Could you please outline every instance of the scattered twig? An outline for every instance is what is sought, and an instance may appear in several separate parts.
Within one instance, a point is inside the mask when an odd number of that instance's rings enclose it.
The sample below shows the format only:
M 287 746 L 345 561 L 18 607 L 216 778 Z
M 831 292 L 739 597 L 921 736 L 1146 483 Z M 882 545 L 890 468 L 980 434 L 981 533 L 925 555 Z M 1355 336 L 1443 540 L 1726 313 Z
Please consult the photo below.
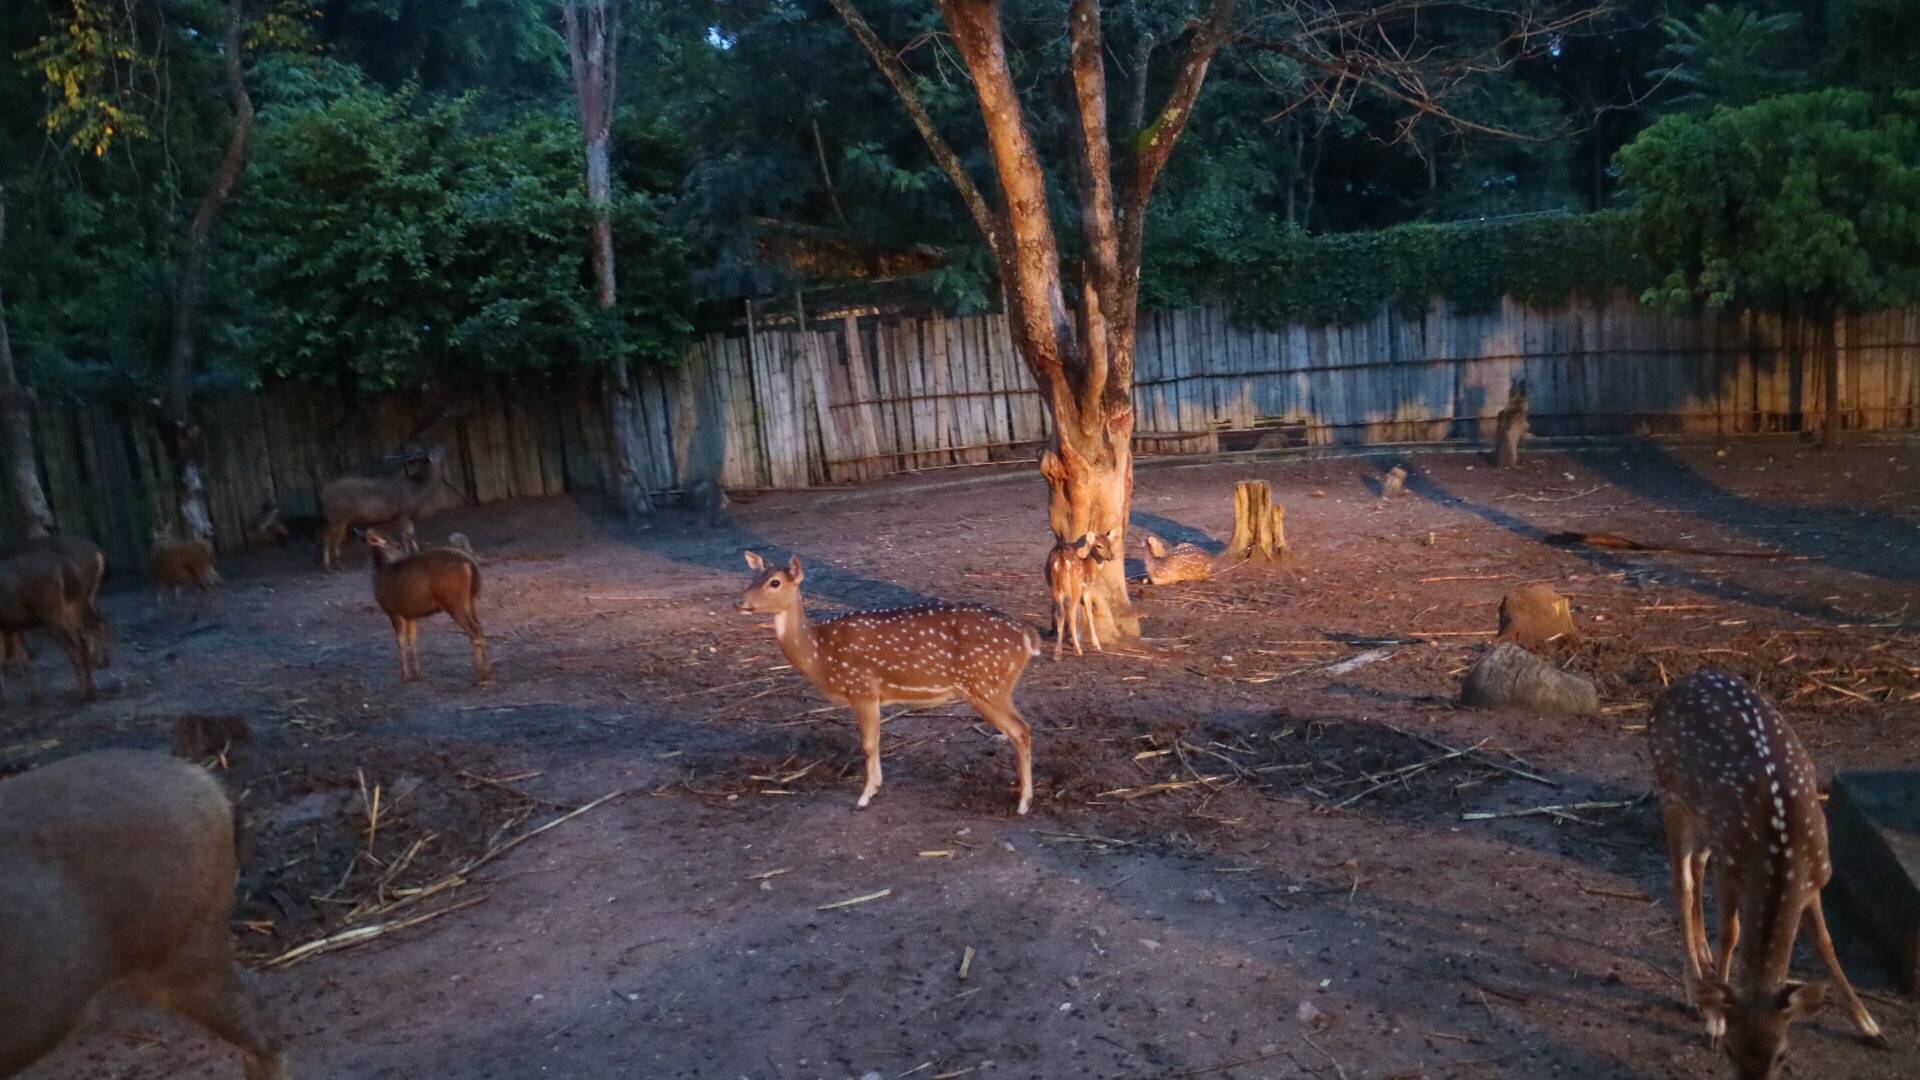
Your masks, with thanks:
M 1540 806 L 1517 811 L 1485 812 L 1471 812 L 1460 815 L 1462 821 L 1475 821 L 1536 816 L 1549 816 L 1579 821 L 1573 812 L 1609 809 L 1624 809 L 1633 807 L 1640 800 L 1636 800 L 1600 802 L 1586 802 Z
M 817 906 L 816 910 L 825 911 L 853 906 L 889 896 L 892 891 L 890 887 L 870 894 Z

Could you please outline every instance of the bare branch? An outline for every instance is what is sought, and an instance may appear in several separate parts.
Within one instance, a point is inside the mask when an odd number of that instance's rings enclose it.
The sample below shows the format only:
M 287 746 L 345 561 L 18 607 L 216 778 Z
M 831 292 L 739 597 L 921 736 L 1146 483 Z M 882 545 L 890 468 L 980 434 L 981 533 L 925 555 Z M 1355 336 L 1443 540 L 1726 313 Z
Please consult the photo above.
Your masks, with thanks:
M 940 133 L 917 93 L 912 77 L 894 52 L 889 51 L 850 0 L 828 0 L 896 91 L 935 159 L 955 186 L 989 246 L 1003 264 L 1009 256 L 1005 249 L 1005 227 L 965 169 L 958 156 Z

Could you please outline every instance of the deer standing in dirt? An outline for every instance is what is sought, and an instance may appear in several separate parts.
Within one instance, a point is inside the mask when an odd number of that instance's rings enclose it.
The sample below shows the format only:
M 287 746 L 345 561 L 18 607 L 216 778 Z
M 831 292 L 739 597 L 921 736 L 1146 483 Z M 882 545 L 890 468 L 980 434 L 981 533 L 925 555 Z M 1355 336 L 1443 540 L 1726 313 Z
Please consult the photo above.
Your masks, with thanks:
M 397 521 L 406 551 L 413 552 L 418 549 L 414 518 L 438 486 L 445 449 L 436 445 L 424 453 L 410 454 L 403 475 L 392 477 L 343 477 L 330 481 L 320 490 L 319 503 L 327 524 L 323 538 L 323 564 L 327 570 L 337 569 L 339 553 L 350 528 L 385 525 Z
M 41 628 L 68 656 L 74 667 L 82 700 L 91 701 L 96 696 L 92 673 L 92 650 L 88 644 L 87 595 L 84 582 L 68 560 L 45 548 L 31 548 L 0 562 L 0 636 L 4 636 L 9 657 L 17 646 L 24 654 L 25 632 Z M 4 684 L 0 681 L 0 694 L 4 694 Z
M 23 539 L 0 550 L 0 561 L 30 550 L 50 551 L 65 560 L 84 597 L 83 614 L 84 632 L 92 666 L 99 668 L 111 667 L 110 632 L 100 608 L 98 598 L 107 567 L 106 555 L 99 545 L 86 538 L 67 534 L 54 534 Z M 17 652 L 28 658 L 32 656 L 23 636 L 9 634 L 5 649 L 9 657 Z
M 775 633 L 784 655 L 829 701 L 853 707 L 866 759 L 866 784 L 855 808 L 865 808 L 882 784 L 880 744 L 882 705 L 899 703 L 928 708 L 961 699 L 1009 739 L 1016 751 L 1020 790 L 1018 813 L 1027 814 L 1032 799 L 1031 730 L 1013 703 L 1012 692 L 1030 658 L 1039 654 L 1039 635 L 1028 625 L 984 606 L 936 603 L 904 608 L 857 611 L 814 625 L 806 617 L 800 594 L 805 571 L 796 555 L 785 567 L 771 566 L 751 550 L 744 557 L 757 576 L 736 605 L 740 612 L 773 615 Z
M 121 980 L 142 997 L 190 1018 L 244 1051 L 246 1080 L 284 1080 L 288 1073 L 276 1022 L 235 964 L 229 919 L 237 875 L 231 806 L 215 778 L 201 768 L 155 753 L 119 750 L 82 754 L 0 782 L 0 962 L 0 1077 L 11 1076 L 52 1050 L 79 1022 L 89 1002 L 107 985 Z
M 451 547 L 432 547 L 407 556 L 394 552 L 391 540 L 371 528 L 363 536 L 373 553 L 372 574 L 375 599 L 391 620 L 401 656 L 402 681 L 418 681 L 421 677 L 417 648 L 418 620 L 444 611 L 469 637 L 473 652 L 476 683 L 483 686 L 492 681 L 487 642 L 477 614 L 477 602 L 481 589 L 480 565 L 470 552 Z
M 1209 580 L 1213 574 L 1213 559 L 1204 549 L 1195 544 L 1185 543 L 1170 547 L 1158 537 L 1147 534 L 1144 541 L 1147 551 L 1145 565 L 1149 582 L 1155 585 L 1166 585 L 1192 581 Z
M 156 594 L 169 593 L 177 598 L 183 588 L 190 586 L 203 593 L 224 583 L 214 566 L 215 549 L 209 541 L 202 539 L 176 539 L 165 529 L 155 529 L 146 564 L 147 575 L 156 589 Z
M 1842 972 L 1824 921 L 1820 892 L 1831 876 L 1826 827 L 1811 759 L 1778 708 L 1736 676 L 1704 668 L 1675 683 L 1654 707 L 1647 730 L 1667 838 L 1685 951 L 1685 981 L 1690 1001 L 1704 1012 L 1709 1039 L 1723 1044 L 1740 1080 L 1773 1080 L 1786 1056 L 1788 1022 L 1814 1013 L 1822 1005 L 1827 986 L 1788 981 L 1794 941 L 1803 922 L 1863 1037 L 1878 1039 L 1880 1031 Z M 1704 875 L 1710 859 L 1715 863 L 1721 949 L 1716 960 L 1705 929 Z
M 1104 651 L 1097 635 L 1096 597 L 1091 586 L 1102 565 L 1118 556 L 1119 530 L 1103 533 L 1088 533 L 1073 544 L 1058 542 L 1049 553 L 1045 566 L 1045 574 L 1053 602 L 1056 662 L 1060 659 L 1063 640 L 1070 625 L 1077 657 L 1083 654 L 1080 643 L 1079 622 L 1084 610 L 1093 647 L 1098 651 Z

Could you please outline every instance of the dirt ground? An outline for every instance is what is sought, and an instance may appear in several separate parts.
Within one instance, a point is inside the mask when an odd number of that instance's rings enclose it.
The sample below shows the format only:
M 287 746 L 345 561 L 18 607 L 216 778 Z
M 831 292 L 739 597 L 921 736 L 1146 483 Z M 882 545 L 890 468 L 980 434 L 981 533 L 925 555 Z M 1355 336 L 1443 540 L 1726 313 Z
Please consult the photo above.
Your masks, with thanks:
M 1639 731 L 1663 680 L 1708 662 L 1743 674 L 1780 699 L 1824 772 L 1920 760 L 1920 646 L 1910 608 L 1920 595 L 1920 442 L 1864 443 L 1832 457 L 1773 440 L 1687 446 L 1619 444 L 1532 455 L 1512 472 L 1465 452 L 1151 467 L 1138 471 L 1134 526 L 1176 541 L 1225 538 L 1234 480 L 1265 478 L 1287 510 L 1290 563 L 1137 594 L 1147 639 L 1134 649 L 1031 663 L 1017 699 L 1035 729 L 1035 812 L 1018 819 L 1009 746 L 960 706 L 888 720 L 885 788 L 857 815 L 861 761 L 852 724 L 786 667 L 768 627 L 731 607 L 749 578 L 740 551 L 802 555 L 815 614 L 926 596 L 982 601 L 1043 625 L 1044 487 L 1031 471 L 927 473 L 857 490 L 769 494 L 717 514 L 666 513 L 635 527 L 573 499 L 497 505 L 442 515 L 422 533 L 468 532 L 482 558 L 497 685 L 475 688 L 466 641 L 442 618 L 422 627 L 424 682 L 405 686 L 363 568 L 326 576 L 311 548 L 255 552 L 223 564 L 231 583 L 200 618 L 129 587 L 107 598 L 120 647 L 98 703 L 75 708 L 64 658 L 42 645 L 37 705 L 15 683 L 0 721 L 0 766 L 12 770 L 103 745 L 169 748 L 186 716 L 185 751 L 218 758 L 242 808 L 244 870 L 235 930 L 255 965 L 325 936 L 362 929 L 362 944 L 262 971 L 300 1078 L 654 1077 L 777 1080 L 860 1078 L 1671 1078 L 1726 1076 L 1684 1005 L 1665 860 Z M 1554 721 L 1456 707 L 1458 677 L 1490 638 L 1501 593 L 1538 580 L 1570 596 L 1585 638 L 1556 657 L 1599 680 L 1602 715 Z M 30 1078 L 237 1078 L 237 1054 L 118 992 Z M 1893 1046 L 1867 1048 L 1835 1008 L 1796 1028 L 1790 1076 L 1871 1080 L 1920 1074 L 1920 1013 L 1842 918 L 1841 953 Z M 1791 559 L 1571 551 L 1542 542 L 1554 530 L 1606 531 L 1661 543 L 1783 553 Z M 1413 472 L 1406 497 L 1381 503 L 1377 477 L 1397 461 Z M 501 845 L 609 793 L 617 796 L 500 854 Z

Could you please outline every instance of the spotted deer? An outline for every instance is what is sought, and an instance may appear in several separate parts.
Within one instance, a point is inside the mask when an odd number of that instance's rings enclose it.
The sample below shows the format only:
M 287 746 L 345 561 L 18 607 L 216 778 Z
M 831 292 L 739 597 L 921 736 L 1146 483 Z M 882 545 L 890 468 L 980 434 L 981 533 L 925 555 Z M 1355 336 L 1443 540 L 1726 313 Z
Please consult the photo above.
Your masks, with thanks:
M 215 779 L 203 769 L 163 755 L 139 751 L 115 750 L 78 755 L 0 782 L 0 1005 L 0 1077 L 12 1076 L 53 1049 L 80 1021 L 101 989 L 122 982 L 141 996 L 194 1020 L 244 1052 L 246 1080 L 283 1080 L 289 1073 L 273 1013 L 235 964 L 230 918 L 237 872 L 231 804 Z
M 1054 660 L 1059 661 L 1067 626 L 1071 628 L 1076 655 L 1082 655 L 1079 631 L 1080 615 L 1084 609 L 1093 646 L 1097 651 L 1104 651 L 1097 634 L 1096 598 L 1091 586 L 1101 566 L 1117 557 L 1119 549 L 1119 530 L 1103 533 L 1088 533 L 1073 544 L 1058 542 L 1048 554 L 1045 572 L 1053 603 L 1055 642 Z
M 857 611 L 816 624 L 809 622 L 800 597 L 804 571 L 797 555 L 785 566 L 771 566 L 751 550 L 744 557 L 757 576 L 736 605 L 739 612 L 773 615 L 775 635 L 787 660 L 831 702 L 852 706 L 858 723 L 866 762 L 866 782 L 856 808 L 865 808 L 881 786 L 880 738 L 882 705 L 901 703 L 925 708 L 963 700 L 1010 740 L 1016 753 L 1020 790 L 1018 814 L 1028 813 L 1032 797 L 1031 730 L 1013 703 L 1012 692 L 1030 658 L 1039 654 L 1038 633 L 1022 622 L 983 606 L 939 602 L 911 607 Z
M 1704 1013 L 1709 1039 L 1723 1045 L 1740 1080 L 1774 1080 L 1786 1056 L 1788 1022 L 1814 1013 L 1823 1004 L 1827 986 L 1788 981 L 1794 941 L 1803 922 L 1862 1036 L 1878 1040 L 1880 1031 L 1842 972 L 1824 920 L 1820 891 L 1832 876 L 1826 828 L 1811 760 L 1777 706 L 1736 676 L 1704 668 L 1675 683 L 1654 707 L 1647 731 L 1665 826 L 1685 951 L 1685 980 L 1690 1002 Z M 1716 866 L 1720 947 L 1717 958 L 1706 937 L 1703 886 L 1710 857 Z
M 1156 586 L 1211 579 L 1213 571 L 1212 557 L 1202 548 L 1195 544 L 1185 543 L 1170 547 L 1158 537 L 1148 534 L 1145 538 L 1147 555 L 1144 561 L 1149 582 Z

